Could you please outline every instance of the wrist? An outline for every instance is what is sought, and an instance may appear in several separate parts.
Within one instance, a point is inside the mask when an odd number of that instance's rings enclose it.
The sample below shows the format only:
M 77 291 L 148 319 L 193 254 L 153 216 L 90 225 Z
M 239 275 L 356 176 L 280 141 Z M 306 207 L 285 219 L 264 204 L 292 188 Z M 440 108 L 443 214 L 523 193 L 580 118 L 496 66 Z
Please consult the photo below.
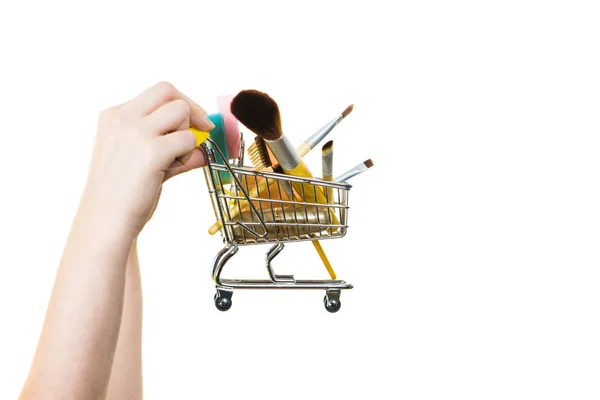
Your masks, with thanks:
M 104 243 L 115 246 L 126 246 L 129 251 L 139 232 L 127 217 L 119 214 L 119 210 L 109 204 L 97 202 L 85 195 L 83 196 L 73 224 L 73 232 L 86 238 L 96 243 Z
M 75 216 L 63 253 L 59 269 L 63 271 L 63 276 L 78 277 L 82 277 L 75 271 L 95 277 L 94 280 L 99 279 L 101 283 L 106 279 L 121 279 L 124 274 L 129 252 L 134 239 L 131 229 L 125 227 L 116 220 L 99 213 L 93 208 L 88 208 L 86 204 L 82 202 Z

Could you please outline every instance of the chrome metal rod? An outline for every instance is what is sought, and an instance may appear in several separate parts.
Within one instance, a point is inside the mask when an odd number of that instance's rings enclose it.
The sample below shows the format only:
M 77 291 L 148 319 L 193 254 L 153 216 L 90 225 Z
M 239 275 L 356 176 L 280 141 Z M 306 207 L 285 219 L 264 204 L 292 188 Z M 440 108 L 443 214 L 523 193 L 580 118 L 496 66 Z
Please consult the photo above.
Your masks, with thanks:
M 255 280 L 233 279 L 224 279 L 220 281 L 222 285 L 228 287 L 235 289 L 352 289 L 354 285 L 338 280 L 296 280 L 293 282 L 275 282 L 268 280 Z
M 236 254 L 239 249 L 235 244 L 231 245 L 227 245 L 218 253 L 213 262 L 212 275 L 213 280 L 220 286 L 220 276 L 223 268 L 227 261 Z

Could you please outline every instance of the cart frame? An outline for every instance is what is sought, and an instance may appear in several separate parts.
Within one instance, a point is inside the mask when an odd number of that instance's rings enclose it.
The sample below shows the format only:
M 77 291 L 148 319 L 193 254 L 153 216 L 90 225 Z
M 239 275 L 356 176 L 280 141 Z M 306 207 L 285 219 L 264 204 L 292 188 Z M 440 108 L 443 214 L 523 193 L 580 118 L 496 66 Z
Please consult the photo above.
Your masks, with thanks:
M 297 241 L 326 240 L 344 237 L 347 231 L 349 184 L 312 178 L 304 178 L 270 172 L 262 172 L 243 166 L 244 152 L 244 141 L 242 136 L 240 140 L 239 156 L 234 166 L 217 163 L 215 153 L 224 158 L 219 148 L 210 138 L 200 146 L 206 155 L 207 165 L 203 168 L 216 219 L 223 225 L 220 231 L 225 245 L 215 257 L 212 267 L 212 278 L 216 284 L 215 305 L 221 312 L 231 309 L 233 291 L 239 289 L 316 289 L 325 290 L 324 305 L 329 312 L 337 312 L 341 305 L 340 298 L 341 290 L 353 288 L 353 285 L 341 280 L 298 280 L 292 275 L 277 275 L 273 269 L 272 260 L 284 250 L 285 243 Z M 273 244 L 264 257 L 269 279 L 228 279 L 220 277 L 225 265 L 244 245 Z M 333 202 L 325 204 L 306 201 L 306 190 L 333 192 Z M 229 191 L 223 183 L 222 173 L 232 175 Z M 267 193 L 261 191 L 260 187 L 266 187 Z M 232 215 L 232 210 L 237 211 L 238 215 Z

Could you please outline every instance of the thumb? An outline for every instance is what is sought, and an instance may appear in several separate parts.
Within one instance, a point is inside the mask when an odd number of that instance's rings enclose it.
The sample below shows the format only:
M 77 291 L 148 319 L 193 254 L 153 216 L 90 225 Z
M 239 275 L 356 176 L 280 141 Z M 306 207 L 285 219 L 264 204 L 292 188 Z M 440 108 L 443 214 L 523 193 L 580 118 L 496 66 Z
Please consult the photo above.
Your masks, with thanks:
M 196 148 L 192 151 L 191 155 L 185 164 L 181 165 L 177 160 L 170 168 L 164 172 L 164 181 L 165 181 L 175 176 L 193 169 L 202 167 L 206 165 L 206 158 L 204 152 L 198 148 Z
M 168 169 L 172 166 L 176 159 L 190 154 L 196 146 L 196 137 L 190 130 L 180 130 L 156 138 L 157 143 L 161 156 L 161 168 L 166 171 Z M 181 164 L 179 161 L 175 164 Z

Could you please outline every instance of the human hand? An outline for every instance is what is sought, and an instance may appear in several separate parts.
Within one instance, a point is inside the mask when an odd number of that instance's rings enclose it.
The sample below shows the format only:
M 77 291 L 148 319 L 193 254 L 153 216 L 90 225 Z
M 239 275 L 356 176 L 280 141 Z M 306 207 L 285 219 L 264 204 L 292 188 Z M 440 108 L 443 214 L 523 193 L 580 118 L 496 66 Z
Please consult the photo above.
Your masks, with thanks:
M 136 236 L 151 216 L 158 200 L 162 183 L 168 179 L 179 174 L 205 165 L 204 154 L 196 146 L 196 136 L 188 130 L 190 125 L 204 131 L 209 131 L 215 126 L 205 117 L 206 112 L 199 106 L 169 83 L 162 82 L 146 90 L 136 98 L 123 104 L 109 108 L 101 113 L 86 187 L 83 195 L 81 208 L 87 213 L 106 221 L 113 221 Z

